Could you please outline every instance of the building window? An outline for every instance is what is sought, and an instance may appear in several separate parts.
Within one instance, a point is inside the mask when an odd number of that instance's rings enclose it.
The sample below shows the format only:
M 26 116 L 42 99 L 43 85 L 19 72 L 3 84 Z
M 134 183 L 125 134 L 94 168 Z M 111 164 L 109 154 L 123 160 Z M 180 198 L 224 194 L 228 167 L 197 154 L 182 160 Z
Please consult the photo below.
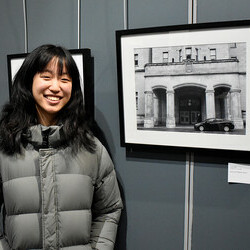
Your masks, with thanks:
M 182 62 L 182 49 L 180 49 L 179 52 L 179 62 Z
M 186 48 L 186 59 L 188 60 L 192 59 L 191 58 L 192 49 L 190 48 Z
M 212 60 L 216 60 L 216 49 L 210 49 L 210 59 Z
M 140 66 L 139 65 L 138 60 L 138 54 L 134 54 L 134 62 L 136 67 Z
M 231 43 L 230 46 L 230 48 L 236 48 L 236 46 L 237 48 L 236 43 Z
M 138 92 L 136 92 L 136 110 L 138 110 Z
M 169 54 L 168 52 L 163 52 L 163 62 L 168 62 Z

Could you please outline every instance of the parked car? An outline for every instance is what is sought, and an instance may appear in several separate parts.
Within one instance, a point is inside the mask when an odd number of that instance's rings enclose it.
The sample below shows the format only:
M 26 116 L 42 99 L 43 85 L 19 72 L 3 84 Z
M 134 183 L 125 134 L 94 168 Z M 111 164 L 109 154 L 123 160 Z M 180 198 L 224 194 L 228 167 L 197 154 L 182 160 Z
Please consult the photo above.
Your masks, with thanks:
M 203 131 L 207 130 L 212 131 L 223 131 L 227 132 L 234 129 L 234 124 L 231 120 L 223 119 L 214 118 L 210 118 L 195 124 L 194 127 L 195 130 Z

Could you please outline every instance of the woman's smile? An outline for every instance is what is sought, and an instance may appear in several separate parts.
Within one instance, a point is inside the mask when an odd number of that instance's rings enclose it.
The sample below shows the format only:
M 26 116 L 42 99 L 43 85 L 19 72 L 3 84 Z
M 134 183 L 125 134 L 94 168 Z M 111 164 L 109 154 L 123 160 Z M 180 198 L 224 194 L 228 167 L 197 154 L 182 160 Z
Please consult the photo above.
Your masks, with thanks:
M 49 103 L 54 104 L 58 104 L 62 98 L 62 97 L 57 96 L 45 95 L 44 97 L 46 98 Z

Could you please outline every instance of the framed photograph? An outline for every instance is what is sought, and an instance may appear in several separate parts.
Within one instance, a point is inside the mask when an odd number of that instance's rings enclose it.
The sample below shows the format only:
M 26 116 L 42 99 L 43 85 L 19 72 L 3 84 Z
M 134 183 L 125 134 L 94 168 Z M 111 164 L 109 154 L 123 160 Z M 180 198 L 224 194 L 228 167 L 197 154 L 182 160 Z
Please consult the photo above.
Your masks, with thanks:
M 125 30 L 116 31 L 117 59 L 118 84 L 120 116 L 121 146 L 130 147 L 143 145 L 180 147 L 187 148 L 235 150 L 240 151 L 250 151 L 250 98 L 250 69 L 250 21 L 244 19 L 243 21 L 208 23 Z
M 94 77 L 93 66 L 93 59 L 91 56 L 91 50 L 89 49 L 72 49 L 74 50 L 69 50 L 71 53 L 75 61 L 79 71 L 81 80 L 81 86 L 84 99 L 85 105 L 86 110 L 93 116 L 94 116 L 94 80 L 93 75 Z M 9 94 L 11 97 L 11 92 L 12 88 L 13 80 L 15 76 L 25 59 L 25 57 L 29 54 L 25 53 L 21 53 L 23 54 L 17 54 L 7 55 L 8 74 L 9 82 Z

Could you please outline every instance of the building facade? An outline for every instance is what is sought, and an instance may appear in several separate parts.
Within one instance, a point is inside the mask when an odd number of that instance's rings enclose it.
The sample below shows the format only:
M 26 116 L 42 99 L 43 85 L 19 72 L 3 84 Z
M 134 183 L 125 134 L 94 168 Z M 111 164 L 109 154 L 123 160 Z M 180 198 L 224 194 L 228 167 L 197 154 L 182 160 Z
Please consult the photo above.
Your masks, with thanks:
M 246 111 L 246 47 L 245 43 L 229 43 L 227 44 L 215 44 L 191 46 L 179 46 L 135 49 L 134 52 L 136 95 L 137 124 L 146 128 L 152 128 L 160 126 L 171 128 L 178 126 L 192 125 L 199 120 L 203 120 L 209 118 L 223 118 L 233 120 L 236 129 L 244 129 L 243 119 Z

